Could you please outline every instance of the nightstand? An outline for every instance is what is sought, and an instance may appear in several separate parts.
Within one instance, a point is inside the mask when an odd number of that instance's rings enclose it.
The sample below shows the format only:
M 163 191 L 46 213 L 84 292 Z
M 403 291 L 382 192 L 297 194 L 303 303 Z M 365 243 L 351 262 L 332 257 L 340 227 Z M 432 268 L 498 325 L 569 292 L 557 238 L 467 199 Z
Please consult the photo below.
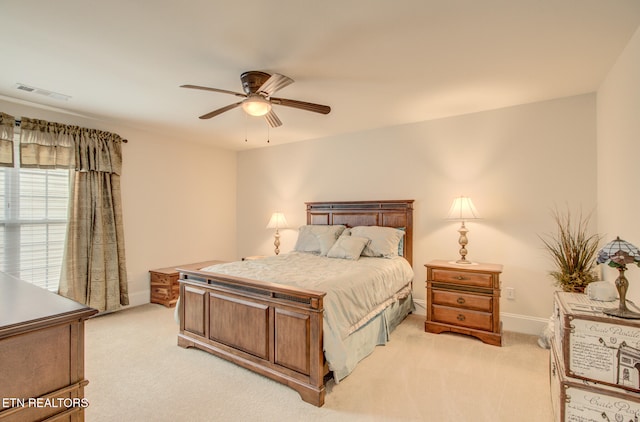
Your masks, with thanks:
M 426 264 L 427 274 L 426 288 L 427 310 L 427 317 L 425 323 L 425 331 L 433 333 L 452 332 L 474 336 L 486 343 L 498 346 L 502 346 L 502 329 L 499 311 L 500 289 L 500 275 L 502 271 L 502 265 L 481 263 L 477 264 L 458 264 L 442 260 L 435 260 Z
M 195 269 L 193 270 L 224 262 L 215 260 L 191 264 L 179 265 L 174 267 L 170 267 L 150 270 L 150 302 L 161 304 L 168 307 L 175 306 L 179 296 L 179 272 L 176 268 Z

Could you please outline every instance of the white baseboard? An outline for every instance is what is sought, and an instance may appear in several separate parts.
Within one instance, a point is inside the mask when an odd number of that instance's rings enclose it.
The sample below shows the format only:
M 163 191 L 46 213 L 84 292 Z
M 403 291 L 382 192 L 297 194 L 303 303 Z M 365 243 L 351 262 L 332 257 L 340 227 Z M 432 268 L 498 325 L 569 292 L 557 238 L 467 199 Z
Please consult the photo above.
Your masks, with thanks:
M 150 289 L 145 291 L 140 291 L 132 293 L 129 293 L 129 303 L 128 307 L 133 307 L 142 305 L 150 303 Z
M 422 315 L 426 316 L 426 301 L 422 299 L 415 299 L 414 297 L 413 301 L 416 309 L 415 309 L 414 313 L 418 315 Z
M 538 335 L 543 332 L 548 323 L 548 318 L 542 318 L 510 313 L 501 313 L 500 315 L 504 331 L 508 331 L 534 335 Z M 414 303 L 416 308 L 414 312 L 416 314 L 426 316 L 426 301 L 423 299 L 414 299 Z
M 547 326 L 549 322 L 549 318 L 545 318 L 535 317 L 517 314 L 505 313 L 501 313 L 501 320 L 503 323 L 503 330 L 533 335 L 540 335 Z

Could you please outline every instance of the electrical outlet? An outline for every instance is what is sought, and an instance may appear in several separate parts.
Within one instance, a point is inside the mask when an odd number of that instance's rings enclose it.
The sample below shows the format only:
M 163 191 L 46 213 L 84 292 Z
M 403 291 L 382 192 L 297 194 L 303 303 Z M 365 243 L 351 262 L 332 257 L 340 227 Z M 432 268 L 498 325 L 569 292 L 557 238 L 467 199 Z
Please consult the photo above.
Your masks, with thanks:
M 510 300 L 514 300 L 516 299 L 515 292 L 515 288 L 511 287 L 507 287 L 506 289 L 505 287 L 505 292 L 506 298 Z

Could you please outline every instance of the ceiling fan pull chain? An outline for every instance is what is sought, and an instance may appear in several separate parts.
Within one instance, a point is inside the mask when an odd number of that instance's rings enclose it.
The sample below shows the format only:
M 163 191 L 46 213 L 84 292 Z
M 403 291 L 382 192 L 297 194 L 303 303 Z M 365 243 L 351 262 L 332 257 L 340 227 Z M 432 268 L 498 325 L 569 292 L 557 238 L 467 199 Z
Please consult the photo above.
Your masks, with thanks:
M 249 142 L 247 140 L 247 119 L 248 117 L 246 113 L 245 114 L 245 143 Z
M 267 125 L 268 134 L 267 139 L 267 143 L 270 143 L 270 125 Z

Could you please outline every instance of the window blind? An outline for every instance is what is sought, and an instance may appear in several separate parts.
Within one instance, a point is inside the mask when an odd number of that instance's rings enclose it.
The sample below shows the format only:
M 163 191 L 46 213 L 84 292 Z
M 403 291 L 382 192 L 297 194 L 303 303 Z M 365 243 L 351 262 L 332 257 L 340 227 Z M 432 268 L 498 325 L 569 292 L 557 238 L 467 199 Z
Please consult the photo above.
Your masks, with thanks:
M 0 167 L 0 203 L 3 207 L 0 211 L 0 270 L 23 280 L 55 292 L 57 292 L 63 255 L 67 221 L 67 210 L 69 194 L 69 169 L 19 169 L 19 131 L 17 127 L 14 136 L 15 148 L 14 167 Z

